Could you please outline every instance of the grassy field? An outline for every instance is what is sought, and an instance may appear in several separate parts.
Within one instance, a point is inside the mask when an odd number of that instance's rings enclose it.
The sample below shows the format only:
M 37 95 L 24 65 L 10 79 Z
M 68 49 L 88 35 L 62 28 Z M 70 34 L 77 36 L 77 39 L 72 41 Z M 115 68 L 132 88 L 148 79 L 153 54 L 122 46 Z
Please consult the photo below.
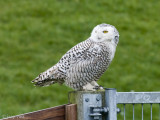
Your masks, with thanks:
M 33 111 L 45 108 L 59 105 L 67 103 L 67 93 L 73 89 L 71 89 L 65 86 L 54 85 L 49 87 L 37 88 L 33 86 L 30 81 L 36 77 L 41 72 L 47 69 L 56 63 L 66 51 L 78 43 L 88 38 L 93 27 L 101 23 L 108 23 L 116 26 L 120 34 L 120 39 L 115 57 L 107 72 L 103 75 L 98 83 L 103 86 L 111 88 L 117 88 L 117 91 L 160 91 L 160 57 L 159 53 L 160 49 L 160 17 L 159 13 L 160 9 L 160 1 L 152 0 L 140 0 L 142 1 L 134 0 L 126 1 L 122 0 L 97 0 L 30 0 L 0 0 L 0 118 L 7 117 L 14 115 Z

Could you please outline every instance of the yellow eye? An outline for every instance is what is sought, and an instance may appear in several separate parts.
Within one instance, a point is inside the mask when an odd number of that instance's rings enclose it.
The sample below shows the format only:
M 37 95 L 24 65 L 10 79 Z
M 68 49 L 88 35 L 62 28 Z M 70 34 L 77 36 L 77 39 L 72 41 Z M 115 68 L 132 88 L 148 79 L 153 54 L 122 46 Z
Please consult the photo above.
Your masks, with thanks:
M 108 33 L 108 31 L 103 31 L 103 33 Z

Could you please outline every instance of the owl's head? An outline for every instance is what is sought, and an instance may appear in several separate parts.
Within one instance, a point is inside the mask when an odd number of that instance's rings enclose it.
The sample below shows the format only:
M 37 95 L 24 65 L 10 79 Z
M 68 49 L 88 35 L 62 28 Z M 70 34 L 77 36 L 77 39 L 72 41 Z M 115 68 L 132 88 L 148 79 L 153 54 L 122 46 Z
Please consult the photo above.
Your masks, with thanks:
M 118 44 L 119 40 L 119 33 L 115 27 L 111 25 L 107 24 L 103 24 L 105 23 L 98 25 L 93 29 L 93 30 L 90 37 L 94 42 L 110 42 L 116 45 Z

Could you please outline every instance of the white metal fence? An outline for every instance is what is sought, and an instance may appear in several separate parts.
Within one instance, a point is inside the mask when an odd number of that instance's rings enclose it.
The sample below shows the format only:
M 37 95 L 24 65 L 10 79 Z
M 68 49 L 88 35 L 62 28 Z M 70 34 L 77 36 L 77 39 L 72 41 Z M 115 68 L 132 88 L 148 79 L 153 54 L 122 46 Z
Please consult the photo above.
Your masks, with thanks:
M 120 119 L 127 120 L 129 120 L 126 117 L 127 115 L 126 110 L 127 112 L 126 106 L 130 106 L 129 109 L 131 109 L 132 113 L 130 112 L 127 114 L 131 114 L 133 120 L 138 120 L 134 118 L 136 117 L 135 116 L 135 106 L 141 107 L 141 113 L 137 113 L 142 115 L 137 119 L 139 120 L 156 120 L 160 120 L 160 92 L 117 92 L 116 89 L 106 89 L 105 93 L 106 107 L 110 109 L 109 110 L 106 117 L 107 120 L 116 120 L 118 119 L 117 114 L 118 111 L 119 113 L 119 109 L 116 108 L 120 106 L 121 106 L 121 113 L 124 113 L 120 115 L 124 117 Z M 150 107 L 149 110 L 146 111 L 150 111 L 150 118 L 146 118 L 144 119 L 144 107 L 146 104 L 151 106 Z M 155 114 L 156 112 L 156 117 L 153 118 L 153 104 L 157 108 Z

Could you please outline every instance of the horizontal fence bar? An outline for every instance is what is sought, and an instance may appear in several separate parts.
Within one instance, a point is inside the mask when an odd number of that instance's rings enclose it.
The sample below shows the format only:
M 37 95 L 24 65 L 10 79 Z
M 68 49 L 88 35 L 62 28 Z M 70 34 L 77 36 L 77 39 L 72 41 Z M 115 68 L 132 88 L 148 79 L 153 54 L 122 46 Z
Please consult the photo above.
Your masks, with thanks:
M 136 104 L 140 103 L 138 104 L 147 103 L 160 103 L 160 92 L 118 92 L 116 93 L 117 99 L 117 104 L 132 104 L 136 103 L 134 104 L 138 103 Z
M 4 118 L 0 119 L 1 120 L 52 120 L 50 119 L 54 120 L 52 119 L 57 120 L 65 120 L 65 108 L 67 105 L 68 104 L 64 105 L 63 105 L 49 108 L 36 111 L 32 112 L 19 115 L 6 118 Z

